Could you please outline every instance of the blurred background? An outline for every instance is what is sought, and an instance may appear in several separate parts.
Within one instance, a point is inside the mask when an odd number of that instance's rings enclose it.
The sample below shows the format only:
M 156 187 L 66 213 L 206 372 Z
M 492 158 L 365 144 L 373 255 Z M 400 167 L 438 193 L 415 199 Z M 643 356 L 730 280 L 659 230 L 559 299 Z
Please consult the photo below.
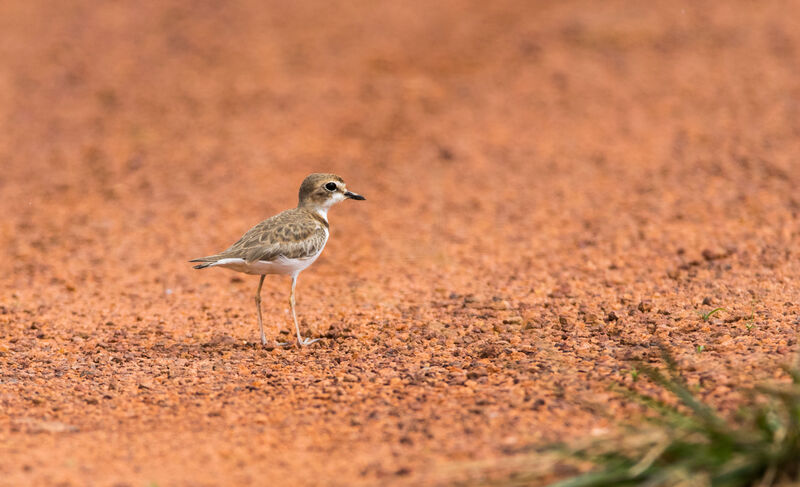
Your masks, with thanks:
M 5 396 L 7 444 L 29 445 L 0 460 L 0 473 L 32 478 L 18 466 L 38 456 L 51 479 L 84 477 L 60 467 L 66 444 L 91 466 L 127 434 L 212 421 L 211 428 L 164 445 L 172 464 L 145 471 L 180 480 L 210 431 L 232 431 L 261 445 L 267 458 L 285 452 L 280 474 L 299 483 L 335 473 L 349 485 L 392 475 L 429 480 L 439 461 L 496 457 L 511 445 L 584 432 L 599 420 L 568 397 L 598 394 L 657 328 L 667 342 L 690 351 L 711 337 L 718 345 L 702 358 L 696 373 L 717 377 L 719 364 L 737 363 L 745 382 L 793 348 L 798 284 L 798 184 L 800 180 L 800 19 L 797 2 L 472 1 L 140 2 L 78 1 L 5 1 L 0 4 L 0 285 L 0 346 L 5 374 L 18 380 Z M 233 364 L 280 369 L 295 361 L 246 348 L 224 359 L 226 374 L 187 388 L 160 408 L 152 397 L 175 388 L 152 383 L 153 367 L 182 355 L 258 339 L 251 299 L 257 279 L 226 272 L 194 272 L 186 261 L 224 249 L 255 223 L 296 203 L 298 184 L 311 172 L 335 172 L 368 201 L 344 203 L 331 210 L 332 237 L 321 259 L 298 280 L 298 314 L 312 336 L 330 335 L 332 346 L 292 372 L 304 389 L 289 397 L 285 382 L 273 409 L 233 392 L 235 408 L 190 402 L 187 395 L 248 381 Z M 346 372 L 366 382 L 380 363 L 400 378 L 441 366 L 441 381 L 453 381 L 477 362 L 499 368 L 467 398 L 422 383 L 412 420 L 421 425 L 406 443 L 408 424 L 370 424 L 369 414 L 404 409 L 392 401 L 365 406 L 381 392 L 347 395 L 347 434 L 332 429 L 309 445 L 292 439 L 324 421 L 267 418 L 269 433 L 288 441 L 277 445 L 254 438 L 253 413 L 280 410 L 287 415 L 320 394 L 315 376 L 362 362 L 369 365 Z M 763 319 L 761 333 L 744 339 L 724 328 L 683 327 L 705 302 Z M 204 463 L 219 480 L 245 464 L 243 483 L 271 465 L 245 451 L 216 455 L 234 439 L 219 437 Z M 40 445 L 18 421 L 26 415 L 75 425 L 91 434 Z M 266 281 L 264 310 L 277 332 L 288 324 L 285 303 L 288 281 Z M 89 360 L 94 346 L 117 337 L 111 354 L 133 354 L 122 374 L 116 362 Z M 137 479 L 130 462 L 151 466 L 149 453 L 134 450 L 107 463 Z M 85 392 L 73 389 L 81 369 L 103 365 Z M 354 457 L 332 467 L 317 461 L 344 445 Z M 158 342 L 168 351 L 149 356 Z M 109 427 L 123 437 L 104 437 Z
M 38 2 L 5 2 L 2 18 L 2 180 L 6 215 L 4 235 L 31 235 L 24 225 L 46 226 L 61 250 L 82 258 L 60 263 L 58 274 L 87 272 L 86 259 L 148 262 L 127 268 L 129 274 L 157 263 L 165 275 L 179 272 L 181 261 L 228 245 L 257 220 L 294 205 L 298 183 L 311 171 L 340 173 L 353 188 L 370 196 L 371 203 L 337 208 L 330 262 L 383 264 L 388 259 L 414 266 L 423 261 L 435 272 L 437 258 L 458 268 L 519 262 L 603 233 L 603 244 L 641 232 L 652 252 L 669 243 L 695 238 L 698 225 L 796 208 L 797 200 L 786 191 L 794 181 L 798 129 L 796 21 L 780 14 L 787 4 L 769 3 L 745 8 L 618 2 L 557 4 L 501 1 L 490 6 L 461 1 L 435 3 L 311 2 L 294 5 L 235 2 L 164 3 L 135 7 L 122 3 L 74 2 L 56 9 Z M 54 244 L 32 238 L 6 239 L 14 254 Z M 53 266 L 51 259 L 23 259 L 17 265 Z M 671 223 L 678 223 L 671 236 L 661 235 Z

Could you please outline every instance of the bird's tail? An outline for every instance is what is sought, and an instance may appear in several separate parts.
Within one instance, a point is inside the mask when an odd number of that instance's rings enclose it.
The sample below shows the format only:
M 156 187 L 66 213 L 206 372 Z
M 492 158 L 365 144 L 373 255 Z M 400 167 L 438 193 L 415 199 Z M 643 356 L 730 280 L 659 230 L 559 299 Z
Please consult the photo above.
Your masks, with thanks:
M 216 263 L 217 259 L 215 256 L 205 257 L 191 260 L 188 262 L 202 262 L 199 264 L 192 267 L 198 269 L 203 269 L 211 266 Z

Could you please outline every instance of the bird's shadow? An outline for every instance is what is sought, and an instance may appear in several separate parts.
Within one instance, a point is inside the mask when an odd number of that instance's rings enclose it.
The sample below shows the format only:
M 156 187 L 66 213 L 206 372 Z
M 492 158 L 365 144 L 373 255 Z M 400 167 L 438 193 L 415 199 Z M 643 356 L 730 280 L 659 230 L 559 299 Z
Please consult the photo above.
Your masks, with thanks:
M 225 334 L 216 334 L 206 341 L 187 342 L 167 341 L 163 340 L 149 347 L 149 352 L 163 358 L 187 357 L 198 358 L 210 358 L 234 352 L 271 353 L 278 351 L 289 351 L 323 349 L 331 348 L 343 340 L 354 338 L 352 334 L 339 330 L 330 330 L 326 333 L 308 337 L 321 339 L 313 345 L 298 348 L 292 335 L 281 333 L 266 345 L 262 345 L 258 340 L 254 341 L 238 338 Z

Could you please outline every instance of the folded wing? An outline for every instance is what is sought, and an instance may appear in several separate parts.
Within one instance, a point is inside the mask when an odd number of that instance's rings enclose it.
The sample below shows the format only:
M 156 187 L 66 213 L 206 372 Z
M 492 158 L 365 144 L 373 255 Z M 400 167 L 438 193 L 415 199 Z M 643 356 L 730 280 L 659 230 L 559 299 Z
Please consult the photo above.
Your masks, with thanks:
M 311 257 L 319 253 L 324 246 L 327 239 L 327 231 L 323 225 L 313 218 L 298 218 L 293 213 L 300 210 L 292 208 L 261 222 L 249 230 L 235 243 L 224 251 L 218 254 L 191 261 L 194 262 L 213 262 L 226 258 L 243 258 L 248 264 L 258 261 L 271 261 L 281 256 L 292 259 Z

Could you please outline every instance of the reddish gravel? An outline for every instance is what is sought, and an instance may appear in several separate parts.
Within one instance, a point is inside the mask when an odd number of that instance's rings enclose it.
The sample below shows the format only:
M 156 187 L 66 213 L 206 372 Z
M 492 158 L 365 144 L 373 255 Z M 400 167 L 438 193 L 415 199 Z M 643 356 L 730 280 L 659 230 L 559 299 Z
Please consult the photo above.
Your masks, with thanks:
M 123 486 L 268 485 L 435 485 L 484 476 L 470 464 L 489 466 L 533 443 L 584 438 L 616 424 L 585 404 L 599 402 L 613 419 L 637 411 L 607 391 L 610 383 L 626 379 L 630 359 L 654 356 L 656 341 L 668 342 L 711 403 L 732 409 L 741 399 L 732 388 L 771 378 L 798 348 L 800 264 L 800 15 L 800 2 L 427 2 L 70 2 L 0 1 L 0 440 L 0 485 Z M 294 205 L 301 178 L 317 171 L 335 172 L 368 201 L 343 203 L 331 211 L 332 236 L 322 257 L 298 279 L 298 310 L 305 333 L 325 339 L 305 350 L 261 348 L 252 299 L 258 279 L 218 269 L 196 272 L 186 260 L 219 251 L 264 217 Z M 289 330 L 288 278 L 271 277 L 265 282 L 264 307 L 271 339 Z M 725 307 L 705 323 L 698 313 Z

